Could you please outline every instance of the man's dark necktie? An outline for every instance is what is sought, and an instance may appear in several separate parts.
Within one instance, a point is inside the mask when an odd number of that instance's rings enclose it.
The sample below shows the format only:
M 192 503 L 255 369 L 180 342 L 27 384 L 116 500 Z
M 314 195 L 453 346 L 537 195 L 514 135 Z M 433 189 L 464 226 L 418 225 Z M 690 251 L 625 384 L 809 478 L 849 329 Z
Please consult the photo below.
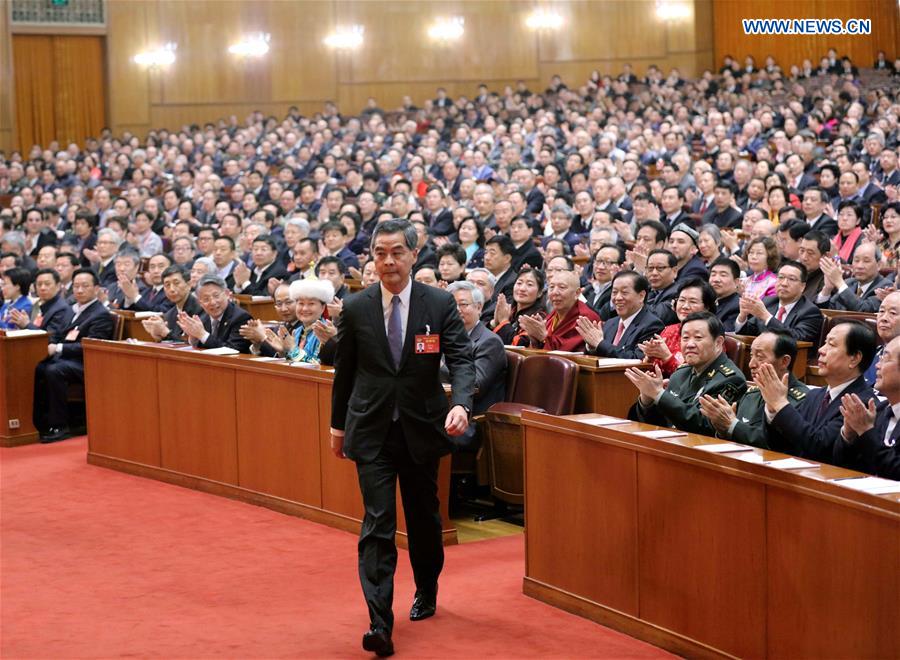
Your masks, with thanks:
M 826 410 L 831 401 L 830 391 L 826 390 L 825 394 L 819 408 L 819 416 L 821 416 Z
M 896 424 L 889 434 L 887 430 L 894 416 L 893 409 L 891 405 L 886 406 L 886 414 L 884 420 L 883 444 L 889 447 L 894 446 L 896 442 L 896 436 L 899 429 L 900 431 L 900 423 Z
M 388 326 L 388 340 L 395 367 L 399 367 L 401 358 L 403 342 L 402 331 L 402 322 L 400 305 L 401 301 L 399 296 L 394 295 L 391 302 L 391 311 Z
M 217 331 L 219 326 L 219 320 L 213 319 L 211 319 L 211 323 L 210 336 L 212 337 L 216 336 Z

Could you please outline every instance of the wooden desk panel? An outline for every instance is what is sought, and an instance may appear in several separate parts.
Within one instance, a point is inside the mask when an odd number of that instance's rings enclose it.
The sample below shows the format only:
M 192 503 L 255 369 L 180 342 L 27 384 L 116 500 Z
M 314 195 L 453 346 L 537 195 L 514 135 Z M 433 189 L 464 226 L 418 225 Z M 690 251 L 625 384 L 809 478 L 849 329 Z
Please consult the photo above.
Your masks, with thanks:
M 134 312 L 127 310 L 114 310 L 112 314 L 122 318 L 123 330 L 122 339 L 135 339 L 150 342 L 154 341 L 152 337 L 144 328 L 142 324 L 143 319 L 136 318 Z
M 0 446 L 11 447 L 36 442 L 39 434 L 33 423 L 34 372 L 37 364 L 47 356 L 48 337 L 46 333 L 21 336 L 7 336 L 4 331 L 0 331 L 0 400 Z
M 240 467 L 239 486 L 320 508 L 322 503 L 319 444 L 315 434 L 297 433 L 298 427 L 319 428 L 317 383 L 259 373 L 247 373 L 239 371 L 236 378 L 237 426 L 238 463 Z M 294 403 L 286 406 L 286 399 Z
M 639 392 L 624 374 L 626 367 L 586 367 L 581 365 L 578 376 L 578 387 L 576 393 L 575 413 L 602 413 L 621 418 L 627 418 L 629 409 L 637 400 Z
M 225 484 L 238 485 L 238 476 L 235 399 L 235 377 L 234 370 L 162 360 L 158 364 L 160 421 L 161 467 L 176 472 L 196 476 Z M 261 427 L 267 435 L 279 431 L 263 423 Z
M 331 388 L 319 388 L 319 425 L 320 451 L 323 458 L 321 465 L 322 507 L 353 520 L 363 520 L 364 510 L 355 465 L 352 461 L 336 459 L 330 447 Z
M 275 309 L 274 303 L 274 299 L 268 296 L 256 299 L 252 296 L 241 294 L 235 294 L 234 299 L 237 304 L 251 315 L 254 319 L 270 321 L 279 321 L 280 318 Z
M 186 413 L 181 406 L 162 412 L 158 394 L 157 360 L 143 356 L 129 356 L 128 362 L 121 360 L 121 354 L 91 351 L 85 351 L 85 399 L 91 451 L 155 467 L 161 467 L 160 442 L 160 421 L 163 414 L 179 417 Z
M 528 431 L 525 456 L 528 481 L 525 504 L 527 527 L 535 542 L 527 544 L 526 573 L 535 579 L 573 593 L 583 594 L 592 600 L 609 604 L 614 609 L 636 616 L 638 612 L 637 573 L 637 524 L 631 512 L 637 507 L 637 494 L 634 486 L 637 467 L 634 453 L 614 447 L 598 447 L 590 440 L 573 439 L 565 452 L 559 452 L 558 439 L 553 433 Z M 565 545 L 549 541 L 562 538 L 579 540 Z M 579 506 L 559 506 L 565 502 L 580 502 Z M 585 527 L 593 531 L 583 535 Z
M 763 485 L 718 474 L 707 469 L 645 454 L 637 454 L 638 498 L 640 618 L 706 643 L 737 657 L 762 657 L 765 652 L 765 490 Z
M 768 591 L 769 595 L 768 650 L 769 657 L 900 658 L 900 522 L 817 500 L 804 494 L 770 488 L 768 495 L 768 525 L 767 556 L 769 567 Z

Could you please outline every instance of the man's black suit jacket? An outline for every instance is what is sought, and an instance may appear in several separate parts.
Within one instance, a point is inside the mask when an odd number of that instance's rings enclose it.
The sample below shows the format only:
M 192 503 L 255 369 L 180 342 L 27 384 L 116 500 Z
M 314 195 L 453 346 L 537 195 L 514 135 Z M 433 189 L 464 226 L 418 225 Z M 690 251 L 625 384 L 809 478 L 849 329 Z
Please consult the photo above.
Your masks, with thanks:
M 680 268 L 676 277 L 676 281 L 678 284 L 693 278 L 699 278 L 707 282 L 709 278 L 709 272 L 706 266 L 702 260 L 698 255 L 694 255 L 684 266 Z
M 599 356 L 626 359 L 643 359 L 645 354 L 636 346 L 646 341 L 663 330 L 665 326 L 663 322 L 650 312 L 645 305 L 624 332 L 618 345 L 613 344 L 621 320 L 618 316 L 614 317 L 603 323 L 603 330 L 604 340 L 591 352 Z
M 714 209 L 713 213 L 704 217 L 704 223 L 709 222 L 721 228 L 741 228 L 742 224 L 742 214 L 739 210 L 732 207 L 729 207 L 720 213 Z
M 287 278 L 288 274 L 277 259 L 262 271 L 261 275 L 257 276 L 255 269 L 252 269 L 248 285 L 240 293 L 247 295 L 268 296 L 268 280 L 273 277 L 277 279 L 283 280 Z
M 115 324 L 112 316 L 98 299 L 85 308 L 77 318 L 73 318 L 61 331 L 63 337 L 62 344 L 62 351 L 58 354 L 63 359 L 69 359 L 81 362 L 83 358 L 81 340 L 85 338 L 104 339 L 108 340 L 113 339 Z
M 881 303 L 876 294 L 877 289 L 891 285 L 890 281 L 880 276 L 876 277 L 860 298 L 856 294 L 858 286 L 856 278 L 850 278 L 846 281 L 847 287 L 844 291 L 833 294 L 825 303 L 818 304 L 819 307 L 835 310 L 844 310 L 868 313 L 874 313 L 878 311 Z
M 775 318 L 780 304 L 777 296 L 770 296 L 763 300 L 767 310 L 774 316 L 765 327 L 760 320 L 755 317 L 751 318 L 742 326 L 735 330 L 740 334 L 754 336 L 760 335 L 764 329 L 781 330 L 786 330 L 798 341 L 809 341 L 817 344 L 819 340 L 824 316 L 817 306 L 801 296 L 795 305 L 781 322 Z
M 799 457 L 822 462 L 833 462 L 837 443 L 843 442 L 840 435 L 840 431 L 843 424 L 843 417 L 840 412 L 841 403 L 840 399 L 846 394 L 857 394 L 866 405 L 874 393 L 861 375 L 842 391 L 840 396 L 823 407 L 823 401 L 829 389 L 825 386 L 811 391 L 797 407 L 787 405 L 775 415 L 771 423 L 767 425 L 769 432 L 769 445 L 774 450 L 789 453 Z
M 177 322 L 179 309 L 173 305 L 163 314 L 163 318 L 169 329 L 169 334 L 165 337 L 164 341 L 186 341 L 186 337 Z M 199 303 L 193 294 L 190 294 L 187 299 L 183 307 L 183 311 L 191 316 L 203 314 L 203 310 Z
M 518 273 L 511 267 L 495 282 L 494 292 L 490 302 L 496 303 L 498 298 L 501 294 L 506 296 L 507 302 L 513 303 L 513 292 Z
M 505 395 L 507 360 L 503 342 L 498 335 L 489 330 L 483 323 L 479 322 L 472 330 L 469 336 L 473 344 L 475 371 L 475 387 L 476 391 L 472 408 L 473 415 L 484 412 L 492 405 L 504 400 Z
M 835 220 L 829 216 L 823 214 L 816 220 L 814 224 L 810 224 L 811 230 L 818 231 L 833 239 L 837 234 L 839 230 L 836 220 Z
M 543 259 L 537 248 L 530 239 L 521 246 L 515 249 L 512 256 L 511 270 L 518 272 L 525 263 L 533 268 L 540 269 L 543 263 Z
M 453 213 L 448 209 L 442 209 L 435 217 L 427 213 L 426 216 L 429 227 L 433 236 L 447 236 L 454 233 L 455 229 L 453 223 Z
M 716 301 L 716 307 L 715 311 L 716 315 L 722 323 L 726 332 L 733 332 L 735 329 L 735 321 L 739 313 L 740 294 L 736 293 Z
M 250 342 L 239 335 L 239 329 L 252 318 L 250 314 L 230 301 L 221 318 L 215 333 L 211 334 L 206 341 L 198 344 L 200 348 L 207 349 L 223 347 L 231 348 L 243 353 L 250 353 Z M 207 332 L 211 332 L 211 318 L 204 312 L 200 317 Z
M 887 441 L 894 444 L 886 444 L 885 438 L 890 420 L 890 402 L 883 402 L 879 407 L 874 427 L 854 440 L 851 445 L 845 442 L 835 442 L 834 464 L 860 470 L 885 478 L 900 480 L 900 443 L 897 438 L 900 433 L 900 424 L 896 425 Z
M 444 430 L 446 415 L 451 406 L 462 405 L 470 409 L 473 404 L 475 369 L 472 343 L 458 314 L 453 296 L 440 289 L 412 282 L 406 333 L 399 367 L 394 364 L 385 327 L 381 285 L 375 284 L 346 300 L 339 325 L 333 390 L 331 428 L 345 431 L 343 450 L 348 457 L 359 463 L 369 463 L 377 457 L 387 436 L 395 407 L 399 413 L 399 418 L 410 454 L 416 463 L 423 463 L 450 452 L 452 444 Z M 416 337 L 428 333 L 439 337 L 439 353 L 416 353 Z M 442 355 L 450 373 L 452 392 L 449 405 L 439 376 Z
M 653 315 L 660 319 L 666 325 L 677 322 L 677 316 L 673 309 L 672 303 L 675 299 L 680 285 L 674 281 L 672 284 L 664 289 L 660 290 L 651 289 L 648 293 L 646 298 L 645 305 Z
M 118 281 L 115 281 L 107 287 L 107 301 L 110 306 L 120 309 L 125 308 L 126 296 L 119 286 Z M 139 277 L 135 282 L 142 297 L 146 294 L 148 287 Z
M 113 258 L 105 267 L 101 263 L 97 263 L 94 269 L 98 276 L 100 282 L 100 286 L 108 288 L 116 283 L 118 278 L 115 269 L 115 259 Z
M 27 327 L 31 329 L 41 329 L 48 333 L 49 343 L 62 343 L 65 335 L 65 329 L 71 321 L 74 314 L 71 305 L 67 303 L 62 294 L 57 294 L 54 298 L 40 305 L 40 325 L 31 322 Z

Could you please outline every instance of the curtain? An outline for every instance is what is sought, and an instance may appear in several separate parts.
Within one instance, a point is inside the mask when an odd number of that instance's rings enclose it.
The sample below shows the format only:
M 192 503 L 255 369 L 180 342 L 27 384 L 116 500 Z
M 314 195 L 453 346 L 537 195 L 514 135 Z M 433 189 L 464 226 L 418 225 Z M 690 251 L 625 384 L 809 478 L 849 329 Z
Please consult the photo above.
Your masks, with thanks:
M 24 152 L 36 144 L 46 147 L 52 140 L 57 140 L 62 148 L 72 141 L 82 145 L 87 136 L 97 136 L 106 123 L 106 109 L 104 75 L 104 51 L 103 36 L 73 36 L 13 35 L 13 60 L 15 80 L 18 144 Z

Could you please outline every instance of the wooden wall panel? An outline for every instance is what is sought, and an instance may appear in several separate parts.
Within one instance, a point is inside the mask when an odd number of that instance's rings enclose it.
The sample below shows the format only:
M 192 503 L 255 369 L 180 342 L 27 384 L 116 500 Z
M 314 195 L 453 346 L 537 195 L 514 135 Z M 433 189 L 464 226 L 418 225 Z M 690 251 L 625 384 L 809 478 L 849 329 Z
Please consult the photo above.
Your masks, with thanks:
M 812 59 L 814 66 L 831 45 L 842 55 L 848 54 L 859 67 L 870 67 L 878 50 L 885 50 L 891 59 L 900 53 L 900 11 L 896 0 L 784 0 L 774 3 L 763 0 L 748 0 L 744 2 L 733 2 L 729 0 L 714 0 L 713 5 L 716 66 L 720 66 L 724 55 L 729 54 L 742 59 L 747 55 L 753 55 L 759 65 L 770 53 L 786 70 L 792 64 L 799 64 L 805 58 Z M 866 36 L 842 35 L 786 36 L 782 35 L 750 36 L 744 34 L 741 22 L 743 18 L 867 18 L 872 20 L 872 34 Z
M 127 127 L 145 132 L 150 128 L 150 107 L 149 90 L 151 73 L 134 63 L 131 58 L 137 53 L 151 46 L 147 32 L 147 15 L 154 3 L 150 0 L 133 0 L 127 3 L 114 1 L 107 3 L 108 32 L 107 37 L 107 76 L 109 88 L 109 112 L 111 124 L 119 131 Z
M 0 150 L 10 150 L 14 148 L 13 143 L 14 119 L 13 102 L 12 40 L 8 18 L 9 14 L 9 5 L 8 0 L 0 0 Z

